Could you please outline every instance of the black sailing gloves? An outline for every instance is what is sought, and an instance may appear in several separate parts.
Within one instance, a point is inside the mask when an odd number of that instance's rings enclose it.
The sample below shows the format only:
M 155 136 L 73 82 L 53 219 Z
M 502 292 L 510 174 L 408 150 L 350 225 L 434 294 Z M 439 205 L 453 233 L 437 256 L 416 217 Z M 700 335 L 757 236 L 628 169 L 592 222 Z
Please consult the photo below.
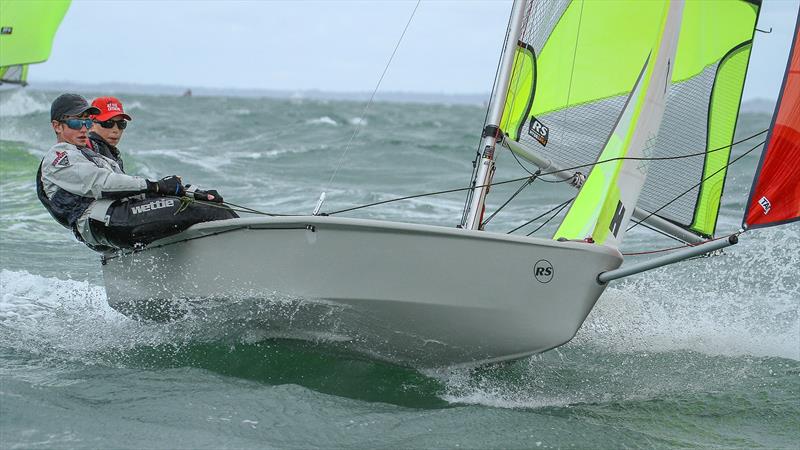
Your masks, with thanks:
M 212 189 L 213 190 L 199 191 L 200 190 L 194 192 L 195 199 L 202 200 L 210 201 L 219 203 L 223 203 L 223 198 L 217 191 Z
M 147 191 L 151 193 L 167 196 L 183 196 L 191 193 L 195 200 L 208 201 L 219 203 L 223 203 L 223 197 L 219 194 L 217 190 L 209 190 L 203 191 L 189 185 L 183 186 L 181 180 L 178 176 L 172 175 L 161 179 L 155 182 L 147 180 Z
M 181 183 L 181 179 L 175 175 L 171 175 L 163 178 L 155 182 L 147 180 L 147 192 L 163 195 L 178 196 L 182 196 L 185 194 L 185 190 Z

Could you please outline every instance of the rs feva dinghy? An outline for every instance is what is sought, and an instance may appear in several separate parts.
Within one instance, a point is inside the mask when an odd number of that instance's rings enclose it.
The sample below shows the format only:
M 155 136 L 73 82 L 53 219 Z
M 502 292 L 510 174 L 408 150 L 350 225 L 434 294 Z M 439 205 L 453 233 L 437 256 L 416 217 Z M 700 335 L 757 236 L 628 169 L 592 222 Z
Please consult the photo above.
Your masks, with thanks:
M 230 308 L 272 336 L 311 339 L 327 336 L 372 356 L 414 366 L 474 364 L 519 358 L 563 345 L 575 335 L 610 280 L 731 245 L 737 238 L 713 239 L 758 10 L 757 2 L 730 0 L 722 2 L 605 2 L 516 0 L 512 8 L 509 26 L 463 217 L 459 226 L 447 227 L 317 215 L 231 219 L 198 224 L 181 233 L 153 243 L 141 251 L 106 255 L 102 264 L 109 305 L 130 316 L 150 320 L 168 320 L 186 313 Z M 533 176 L 559 176 L 580 189 L 552 239 L 484 231 L 484 204 L 495 170 L 495 153 L 507 149 L 542 168 Z M 796 113 L 785 112 L 797 107 L 794 75 L 788 77 L 746 224 L 761 224 L 771 214 L 780 222 L 798 219 L 797 201 L 782 194 L 798 187 L 797 157 L 788 175 L 774 168 L 773 161 L 798 150 Z M 628 229 L 639 223 L 686 242 L 686 248 L 648 263 L 625 266 L 619 249 Z M 253 307 L 266 301 L 278 306 L 263 315 Z M 213 275 L 204 269 L 214 261 Z

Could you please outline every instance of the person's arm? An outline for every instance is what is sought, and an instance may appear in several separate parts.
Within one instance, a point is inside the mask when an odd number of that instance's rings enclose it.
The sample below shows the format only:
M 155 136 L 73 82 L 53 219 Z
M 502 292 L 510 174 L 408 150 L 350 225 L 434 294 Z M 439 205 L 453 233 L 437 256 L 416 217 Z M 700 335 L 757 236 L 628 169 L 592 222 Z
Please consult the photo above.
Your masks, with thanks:
M 45 157 L 42 164 L 42 177 L 60 188 L 77 195 L 99 199 L 104 198 L 116 199 L 147 192 L 157 186 L 157 182 L 149 182 L 145 178 L 118 173 L 108 169 L 99 167 L 89 160 L 79 151 L 68 145 L 61 146 L 57 144 Z

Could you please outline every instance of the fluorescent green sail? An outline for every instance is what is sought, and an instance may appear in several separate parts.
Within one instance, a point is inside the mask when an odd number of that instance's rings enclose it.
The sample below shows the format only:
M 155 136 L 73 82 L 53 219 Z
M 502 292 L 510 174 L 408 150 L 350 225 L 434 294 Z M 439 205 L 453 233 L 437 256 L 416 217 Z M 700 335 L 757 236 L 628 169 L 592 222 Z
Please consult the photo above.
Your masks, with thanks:
M 620 196 L 620 191 L 616 183 L 624 161 L 621 160 L 595 166 L 568 213 L 555 234 L 555 238 L 578 239 L 591 238 L 598 243 L 604 243 L 607 236 L 607 227 L 615 213 L 619 212 L 617 207 Z M 610 160 L 625 157 L 645 99 L 646 89 L 652 76 L 655 60 L 649 57 L 618 123 L 601 154 L 599 160 Z
M 664 2 L 627 0 L 543 2 L 530 1 L 527 29 L 521 37 L 501 128 L 512 139 L 541 154 L 542 158 L 564 168 L 590 164 L 599 158 L 617 124 L 645 61 L 653 48 L 654 36 L 662 21 Z M 732 142 L 758 9 L 757 3 L 744 0 L 719 0 L 715 1 L 686 1 L 684 8 L 663 121 L 653 145 L 647 148 L 647 156 L 676 156 L 724 147 Z M 657 161 L 651 164 L 638 206 L 697 234 L 713 235 L 730 152 L 723 150 L 689 160 Z M 720 173 L 702 182 L 714 172 Z
M 536 64 L 533 49 L 522 43 L 518 43 L 512 71 L 512 76 L 500 128 L 507 131 L 512 130 L 517 133 L 511 137 L 516 140 L 518 135 L 518 130 L 529 115 L 532 101 L 536 76 Z
M 0 82 L 8 82 L 24 84 L 27 77 L 27 65 L 43 62 L 49 58 L 55 33 L 70 4 L 70 0 L 1 0 L 0 5 Z
M 728 146 L 733 141 L 741 96 L 750 55 L 752 44 L 748 43 L 727 54 L 720 64 L 711 98 L 707 144 L 707 149 L 722 149 L 706 155 L 703 173 L 704 181 L 701 185 L 694 217 L 690 229 L 708 237 L 714 234 L 725 180 L 727 173 L 727 164 L 730 158 L 731 150 Z
M 648 147 L 652 146 L 663 114 L 666 92 L 669 86 L 682 15 L 683 2 L 663 2 L 662 19 L 653 39 L 652 49 L 639 72 L 637 80 L 614 129 L 600 155 L 599 160 L 611 160 L 628 156 L 638 158 L 644 155 Z M 586 182 L 556 233 L 556 238 L 577 239 L 591 238 L 598 243 L 619 246 L 645 180 L 646 166 L 627 160 L 619 159 L 609 163 L 597 165 L 592 170 Z

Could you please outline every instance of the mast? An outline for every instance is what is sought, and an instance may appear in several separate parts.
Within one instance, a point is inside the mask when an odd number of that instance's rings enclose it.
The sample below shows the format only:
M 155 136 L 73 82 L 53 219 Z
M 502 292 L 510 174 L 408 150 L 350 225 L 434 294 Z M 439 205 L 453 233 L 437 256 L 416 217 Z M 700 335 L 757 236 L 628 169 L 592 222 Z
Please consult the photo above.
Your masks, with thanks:
M 497 77 L 493 89 L 493 94 L 489 104 L 489 111 L 483 132 L 480 148 L 483 148 L 478 165 L 477 172 L 472 184 L 475 188 L 471 192 L 465 212 L 461 228 L 476 230 L 480 229 L 483 216 L 485 199 L 489 189 L 487 185 L 491 183 L 494 170 L 494 156 L 496 144 L 502 132 L 499 128 L 511 79 L 513 63 L 518 39 L 520 35 L 525 11 L 526 0 L 514 0 L 508 27 L 508 32 Z

